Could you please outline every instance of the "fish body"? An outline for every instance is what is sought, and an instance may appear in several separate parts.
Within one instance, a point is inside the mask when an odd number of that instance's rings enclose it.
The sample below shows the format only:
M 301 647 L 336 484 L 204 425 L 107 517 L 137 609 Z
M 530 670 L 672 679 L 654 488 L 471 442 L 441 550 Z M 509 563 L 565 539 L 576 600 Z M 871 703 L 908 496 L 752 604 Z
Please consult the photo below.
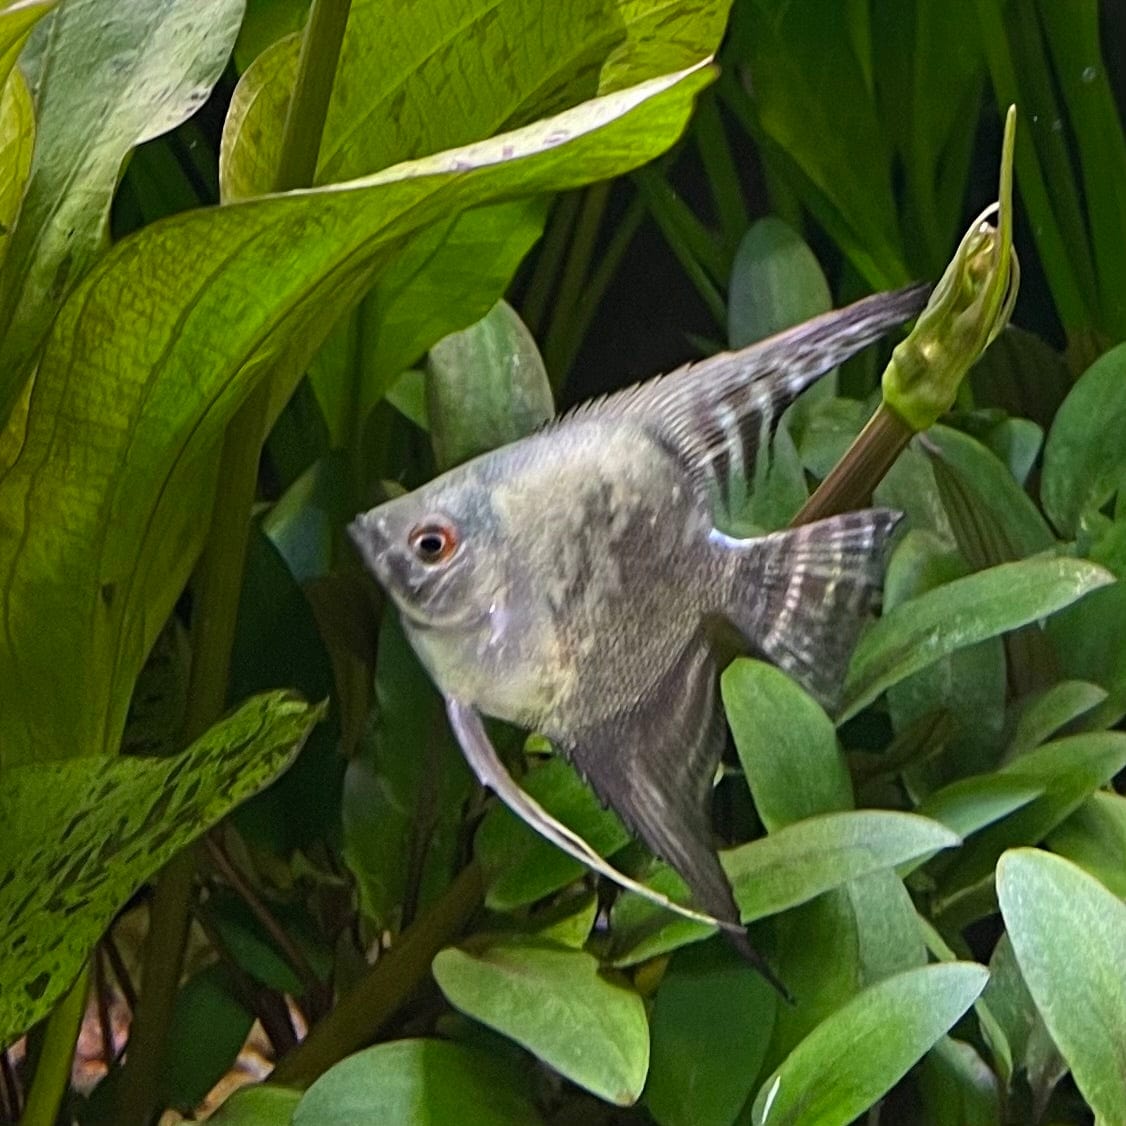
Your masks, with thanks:
M 546 734 L 623 821 L 684 878 L 703 913 L 675 908 L 721 925 L 762 969 L 741 928 L 733 894 L 709 839 L 709 795 L 726 732 L 718 694 L 718 638 L 777 663 L 831 708 L 855 639 L 880 590 L 886 545 L 898 516 L 874 509 L 756 538 L 734 539 L 717 528 L 717 514 L 734 477 L 747 477 L 786 405 L 817 377 L 922 307 L 925 289 L 878 295 L 739 352 L 722 355 L 580 408 L 528 437 L 473 460 L 357 518 L 349 530 L 363 558 L 398 606 L 410 641 L 445 698 L 458 739 L 479 776 L 534 828 L 620 883 L 638 889 L 531 801 L 507 775 L 488 742 L 481 713 Z

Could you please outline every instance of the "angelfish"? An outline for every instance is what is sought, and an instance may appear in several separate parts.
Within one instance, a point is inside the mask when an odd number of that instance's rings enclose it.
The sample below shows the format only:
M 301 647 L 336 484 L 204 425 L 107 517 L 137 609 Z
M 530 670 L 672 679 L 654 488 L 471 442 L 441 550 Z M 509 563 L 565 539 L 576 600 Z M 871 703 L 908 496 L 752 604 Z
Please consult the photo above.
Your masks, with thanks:
M 862 511 L 755 538 L 735 539 L 716 528 L 717 513 L 735 475 L 749 475 L 787 405 L 814 380 L 922 309 L 928 289 L 916 287 L 863 299 L 736 352 L 724 353 L 581 406 L 527 437 L 474 459 L 356 518 L 348 531 L 364 561 L 397 605 L 408 638 L 442 694 L 457 738 L 475 774 L 532 828 L 599 873 L 684 915 L 720 927 L 773 984 L 780 984 L 746 937 L 733 894 L 709 836 L 710 793 L 727 731 L 718 692 L 720 639 L 734 637 L 743 651 L 776 663 L 829 709 L 834 705 L 851 651 L 881 588 L 886 547 L 899 516 L 886 510 Z M 486 734 L 482 714 L 545 734 L 632 832 L 684 878 L 697 907 L 678 904 L 621 874 L 524 792 L 509 775 Z

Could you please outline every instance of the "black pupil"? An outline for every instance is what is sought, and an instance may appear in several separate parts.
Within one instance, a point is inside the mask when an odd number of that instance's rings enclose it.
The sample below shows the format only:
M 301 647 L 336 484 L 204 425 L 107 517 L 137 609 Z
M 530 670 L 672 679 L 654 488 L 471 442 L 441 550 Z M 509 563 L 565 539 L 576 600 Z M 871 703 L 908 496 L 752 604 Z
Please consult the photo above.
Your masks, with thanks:
M 418 548 L 421 555 L 428 557 L 438 557 L 442 552 L 445 545 L 445 539 L 440 533 L 434 532 L 430 532 L 422 535 L 418 541 Z

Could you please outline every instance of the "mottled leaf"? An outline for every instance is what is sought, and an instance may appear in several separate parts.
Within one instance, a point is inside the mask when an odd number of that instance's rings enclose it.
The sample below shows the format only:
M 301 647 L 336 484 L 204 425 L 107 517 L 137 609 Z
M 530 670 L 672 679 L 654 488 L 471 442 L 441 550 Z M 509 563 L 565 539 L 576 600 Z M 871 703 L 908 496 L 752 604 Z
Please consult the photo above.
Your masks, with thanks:
M 185 845 L 211 827 L 233 807 L 264 787 L 289 765 L 324 711 L 283 692 L 254 698 L 211 729 L 180 755 L 160 759 L 85 757 L 64 763 L 32 765 L 5 770 L 0 796 L 0 824 L 4 824 L 5 850 L 0 865 L 0 1045 L 9 1043 L 49 1009 L 69 985 L 107 923 L 138 886 Z

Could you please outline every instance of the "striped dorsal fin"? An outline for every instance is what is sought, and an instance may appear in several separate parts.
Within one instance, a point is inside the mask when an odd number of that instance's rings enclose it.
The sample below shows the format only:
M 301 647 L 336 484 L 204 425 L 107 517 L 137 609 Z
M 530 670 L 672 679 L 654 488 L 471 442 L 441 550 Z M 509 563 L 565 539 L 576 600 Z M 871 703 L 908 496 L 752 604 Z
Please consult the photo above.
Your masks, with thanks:
M 829 371 L 921 310 L 932 288 L 928 285 L 920 285 L 878 294 L 827 313 L 737 351 L 719 354 L 582 406 L 564 417 L 569 421 L 589 414 L 629 416 L 651 431 L 682 460 L 702 494 L 714 499 L 727 493 L 727 484 L 734 476 L 752 477 L 759 450 L 766 447 L 783 412 L 801 392 Z

